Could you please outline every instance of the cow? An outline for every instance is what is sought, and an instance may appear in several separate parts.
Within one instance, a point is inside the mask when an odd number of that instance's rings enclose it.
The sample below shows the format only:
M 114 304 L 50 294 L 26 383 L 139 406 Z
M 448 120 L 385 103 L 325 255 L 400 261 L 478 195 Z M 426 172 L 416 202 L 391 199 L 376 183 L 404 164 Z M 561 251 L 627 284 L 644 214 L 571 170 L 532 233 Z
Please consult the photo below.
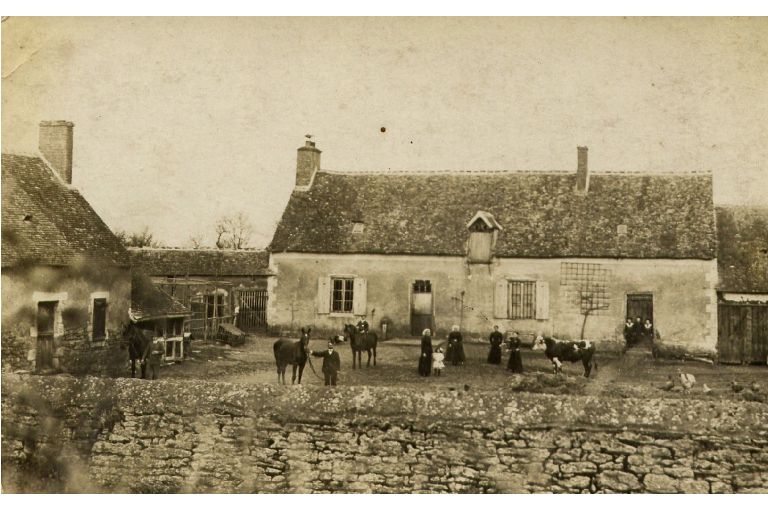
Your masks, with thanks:
M 584 367 L 584 377 L 589 377 L 593 367 L 597 372 L 597 362 L 592 361 L 595 351 L 595 346 L 592 342 L 584 340 L 578 341 L 567 341 L 539 335 L 534 341 L 533 350 L 544 350 L 546 357 L 550 359 L 554 367 L 554 374 L 562 373 L 562 361 L 574 362 L 581 361 Z

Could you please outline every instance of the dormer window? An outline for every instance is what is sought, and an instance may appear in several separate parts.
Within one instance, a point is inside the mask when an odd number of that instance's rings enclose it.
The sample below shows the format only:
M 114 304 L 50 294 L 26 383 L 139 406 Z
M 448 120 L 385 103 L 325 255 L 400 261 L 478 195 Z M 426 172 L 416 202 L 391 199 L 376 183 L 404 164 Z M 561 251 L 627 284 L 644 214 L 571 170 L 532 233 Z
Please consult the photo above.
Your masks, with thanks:
M 491 213 L 479 210 L 467 225 L 469 232 L 469 236 L 467 256 L 470 263 L 490 263 L 495 245 L 498 232 L 501 228 Z
M 364 231 L 364 223 L 362 222 L 354 222 L 352 226 L 352 233 L 355 234 L 362 234 Z

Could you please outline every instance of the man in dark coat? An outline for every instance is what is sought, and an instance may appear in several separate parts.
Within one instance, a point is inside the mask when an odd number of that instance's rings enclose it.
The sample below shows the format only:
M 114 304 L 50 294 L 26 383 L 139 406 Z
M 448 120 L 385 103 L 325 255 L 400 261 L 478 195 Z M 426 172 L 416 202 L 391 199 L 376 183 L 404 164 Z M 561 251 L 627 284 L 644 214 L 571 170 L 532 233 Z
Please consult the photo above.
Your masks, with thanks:
M 501 363 L 501 346 L 503 342 L 503 334 L 499 330 L 499 328 L 496 324 L 493 328 L 493 332 L 490 334 L 489 339 L 491 346 L 488 356 L 487 361 L 490 364 L 497 364 L 497 365 Z
M 162 338 L 156 337 L 147 347 L 147 353 L 144 360 L 148 359 L 151 378 L 153 380 L 158 379 L 160 366 L 165 352 L 165 345 Z
M 323 358 L 322 371 L 325 378 L 325 386 L 336 386 L 338 373 L 340 370 L 340 358 L 338 352 L 334 350 L 334 346 L 332 342 L 328 342 L 328 349 L 324 351 L 312 351 L 310 355 Z

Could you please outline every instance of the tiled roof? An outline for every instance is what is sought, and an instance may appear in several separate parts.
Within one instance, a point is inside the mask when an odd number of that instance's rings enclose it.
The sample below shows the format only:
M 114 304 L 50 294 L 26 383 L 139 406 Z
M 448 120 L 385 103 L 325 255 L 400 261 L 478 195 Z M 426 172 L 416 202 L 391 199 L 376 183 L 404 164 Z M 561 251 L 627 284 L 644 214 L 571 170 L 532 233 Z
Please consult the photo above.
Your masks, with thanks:
M 146 320 L 171 316 L 191 316 L 192 314 L 190 309 L 186 307 L 179 301 L 157 287 L 153 284 L 150 277 L 139 272 L 134 272 L 132 276 L 131 305 L 131 314 L 132 320 L 137 321 Z
M 723 291 L 749 293 L 768 293 L 768 208 L 728 207 L 717 207 L 718 250 L 719 290 Z
M 84 260 L 89 261 L 94 260 L 117 266 L 128 266 L 130 262 L 127 252 L 119 241 L 79 192 L 67 185 L 38 157 L 2 154 L 2 267 L 10 267 L 25 264 L 72 265 Z
M 130 248 L 130 253 L 133 266 L 152 276 L 186 275 L 193 276 L 248 276 L 273 275 L 269 268 L 269 255 L 266 251 L 246 250 L 184 249 L 142 249 Z
M 503 228 L 499 233 L 495 253 L 498 257 L 604 257 L 713 259 L 716 249 L 711 173 L 644 174 L 592 173 L 588 195 L 574 193 L 575 172 L 528 172 L 394 173 L 364 174 L 318 171 L 311 189 L 305 192 L 294 191 L 280 221 L 270 247 L 273 252 L 352 253 L 433 255 L 464 255 L 468 234 L 466 223 L 480 210 L 488 211 Z M 352 222 L 364 222 L 363 233 L 352 234 Z

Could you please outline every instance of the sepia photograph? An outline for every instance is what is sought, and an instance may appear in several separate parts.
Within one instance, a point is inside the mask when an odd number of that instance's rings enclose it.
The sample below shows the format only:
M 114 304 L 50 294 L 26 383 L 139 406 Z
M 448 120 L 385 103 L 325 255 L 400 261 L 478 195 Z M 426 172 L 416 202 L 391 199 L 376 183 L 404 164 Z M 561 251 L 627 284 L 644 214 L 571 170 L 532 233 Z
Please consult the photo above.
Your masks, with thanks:
M 2 494 L 768 494 L 768 17 L 2 17 L 2 341 Z

